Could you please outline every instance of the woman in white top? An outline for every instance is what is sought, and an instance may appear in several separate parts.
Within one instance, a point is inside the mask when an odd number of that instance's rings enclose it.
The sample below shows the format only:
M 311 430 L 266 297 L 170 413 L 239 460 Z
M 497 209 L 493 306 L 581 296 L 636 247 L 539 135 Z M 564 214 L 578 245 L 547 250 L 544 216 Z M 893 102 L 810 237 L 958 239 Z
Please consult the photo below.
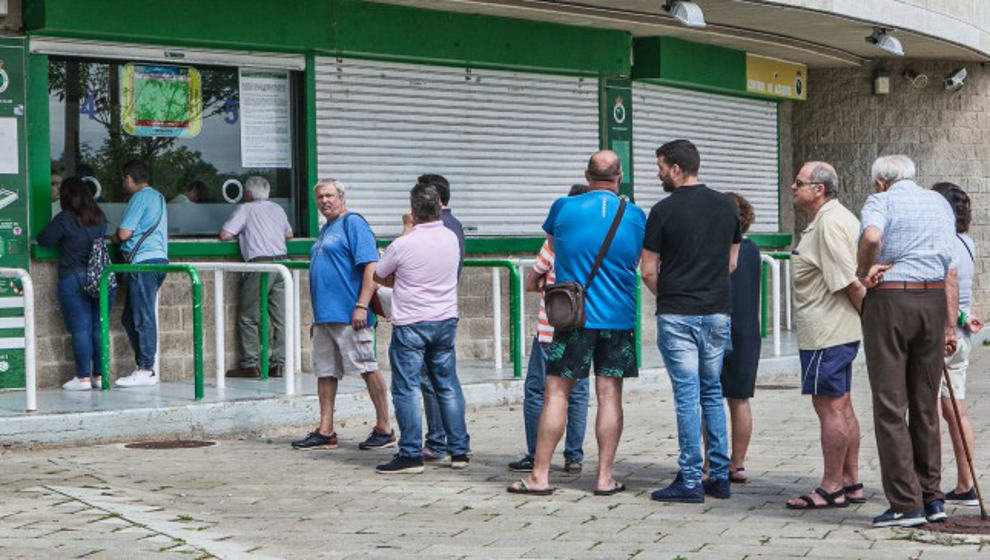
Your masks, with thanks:
M 953 408 L 947 385 L 943 378 L 940 393 L 941 412 L 948 425 L 957 467 L 957 483 L 954 489 L 946 494 L 946 500 L 949 504 L 978 506 L 973 480 L 962 443 L 963 436 L 972 454 L 974 450 L 975 442 L 965 400 L 965 384 L 971 348 L 970 335 L 979 332 L 983 325 L 982 321 L 971 316 L 975 255 L 975 244 L 967 234 L 971 219 L 971 202 L 965 191 L 955 184 L 943 182 L 935 184 L 932 188 L 946 198 L 953 209 L 956 219 L 956 237 L 953 248 L 958 274 L 959 298 L 959 315 L 957 321 L 957 349 L 953 355 L 945 359 L 946 366 L 957 406 Z M 955 415 L 957 407 L 962 429 L 961 435 Z

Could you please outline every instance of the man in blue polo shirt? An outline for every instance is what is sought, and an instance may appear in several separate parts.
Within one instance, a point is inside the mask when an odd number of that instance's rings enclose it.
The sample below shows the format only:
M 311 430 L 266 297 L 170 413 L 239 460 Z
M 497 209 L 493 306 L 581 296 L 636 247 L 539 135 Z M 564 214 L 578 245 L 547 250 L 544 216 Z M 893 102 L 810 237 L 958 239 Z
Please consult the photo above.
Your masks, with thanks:
M 387 386 L 376 362 L 374 346 L 374 331 L 375 317 L 368 308 L 375 291 L 374 274 L 379 258 L 374 233 L 361 215 L 347 212 L 344 187 L 334 179 L 324 179 L 315 184 L 314 195 L 319 211 L 327 220 L 311 250 L 309 280 L 314 319 L 311 333 L 321 419 L 318 428 L 303 438 L 292 442 L 293 448 L 337 448 L 337 436 L 333 429 L 334 404 L 339 380 L 346 374 L 361 375 L 365 380 L 376 414 L 376 423 L 370 436 L 358 446 L 362 449 L 396 446 L 396 437 L 390 427 L 387 405 Z
M 168 219 L 164 196 L 149 185 L 150 174 L 146 165 L 140 160 L 131 160 L 122 168 L 124 189 L 132 195 L 123 213 L 116 237 L 121 240 L 121 249 L 128 262 L 134 264 L 168 264 L 167 249 Z M 154 368 L 157 346 L 156 296 L 165 277 L 165 273 L 128 273 L 126 296 L 122 317 L 122 322 L 135 355 L 136 368 L 130 375 L 116 379 L 115 385 L 119 387 L 154 386 L 159 380 Z
M 594 492 L 598 495 L 610 495 L 625 489 L 625 485 L 612 478 L 612 467 L 623 424 L 621 396 L 623 379 L 638 376 L 636 348 L 636 271 L 645 230 L 646 216 L 640 208 L 627 204 L 613 240 L 585 297 L 586 322 L 583 327 L 567 330 L 557 329 L 547 352 L 548 357 L 544 407 L 540 418 L 532 474 L 507 487 L 511 493 L 548 494 L 554 490 L 548 483 L 551 457 L 564 432 L 570 392 L 579 379 L 587 378 L 594 362 L 598 405 L 596 432 L 599 449 L 599 462 Z M 600 151 L 591 156 L 585 174 L 590 191 L 578 196 L 561 198 L 553 203 L 543 228 L 555 253 L 556 283 L 573 282 L 586 283 L 598 253 L 620 207 L 619 186 L 622 180 L 621 161 L 613 151 Z

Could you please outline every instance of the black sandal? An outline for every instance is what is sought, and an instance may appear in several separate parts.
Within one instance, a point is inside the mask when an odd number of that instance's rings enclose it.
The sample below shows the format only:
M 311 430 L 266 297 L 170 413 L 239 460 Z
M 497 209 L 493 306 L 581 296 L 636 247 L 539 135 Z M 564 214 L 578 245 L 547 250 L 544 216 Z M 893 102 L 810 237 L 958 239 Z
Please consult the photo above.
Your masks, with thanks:
M 867 500 L 865 496 L 856 498 L 848 496 L 849 492 L 850 493 L 865 489 L 862 483 L 857 483 L 852 485 L 843 487 L 843 491 L 846 496 L 846 502 L 853 504 L 861 504 L 866 503 Z
M 825 500 L 827 504 L 817 504 L 808 494 L 797 497 L 805 503 L 801 506 L 786 503 L 786 508 L 796 510 L 819 509 L 842 508 L 848 507 L 848 501 L 838 502 L 834 501 L 839 497 L 844 497 L 845 493 L 845 489 L 841 489 L 833 493 L 828 492 L 819 486 L 813 491 Z
M 509 493 L 534 495 L 541 496 L 547 496 L 553 494 L 556 488 L 552 487 L 544 489 L 532 489 L 526 484 L 525 479 L 519 479 L 519 480 L 511 484 L 506 488 Z

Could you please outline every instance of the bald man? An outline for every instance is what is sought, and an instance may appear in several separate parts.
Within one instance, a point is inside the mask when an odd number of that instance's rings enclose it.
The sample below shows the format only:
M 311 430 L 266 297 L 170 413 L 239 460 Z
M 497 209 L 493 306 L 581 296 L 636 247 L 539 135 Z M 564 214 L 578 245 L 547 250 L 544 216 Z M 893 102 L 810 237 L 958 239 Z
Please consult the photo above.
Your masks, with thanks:
M 557 329 L 547 350 L 548 359 L 543 409 L 539 421 L 532 474 L 508 486 L 508 492 L 546 495 L 554 491 L 549 482 L 550 461 L 565 429 L 569 396 L 577 381 L 588 377 L 592 363 L 595 369 L 598 406 L 596 429 L 599 454 L 599 462 L 594 492 L 598 495 L 609 495 L 625 490 L 625 485 L 612 477 L 612 467 L 623 424 L 621 396 L 623 379 L 638 376 L 636 348 L 636 268 L 643 239 L 646 219 L 643 210 L 627 202 L 616 233 L 591 285 L 585 295 L 586 322 L 583 327 L 567 330 Z M 612 151 L 599 151 L 591 156 L 585 174 L 590 192 L 577 196 L 559 198 L 552 206 L 543 226 L 550 248 L 555 251 L 556 282 L 587 282 L 595 259 L 621 206 L 618 190 L 622 180 L 621 162 Z
M 792 257 L 792 277 L 799 352 L 802 366 L 802 394 L 809 395 L 820 422 L 821 444 L 824 462 L 824 472 L 820 485 L 809 493 L 789 500 L 786 507 L 793 509 L 840 507 L 863 502 L 863 488 L 858 479 L 859 426 L 850 397 L 852 364 L 857 354 L 862 336 L 859 314 L 867 288 L 857 280 L 857 243 L 860 227 L 859 220 L 837 200 L 839 180 L 834 168 L 827 163 L 812 161 L 803 165 L 791 185 L 794 205 L 808 216 L 809 222 Z

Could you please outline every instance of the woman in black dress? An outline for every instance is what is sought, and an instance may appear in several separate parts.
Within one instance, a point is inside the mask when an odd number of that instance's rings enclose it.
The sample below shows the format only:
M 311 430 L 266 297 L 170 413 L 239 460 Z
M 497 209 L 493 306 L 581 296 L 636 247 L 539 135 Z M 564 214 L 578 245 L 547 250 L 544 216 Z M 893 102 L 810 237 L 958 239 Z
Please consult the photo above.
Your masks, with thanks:
M 731 347 L 725 356 L 721 378 L 722 390 L 728 404 L 731 421 L 731 453 L 730 480 L 734 483 L 744 483 L 747 479 L 744 464 L 753 429 L 752 417 L 749 400 L 753 398 L 760 355 L 761 343 L 759 320 L 760 302 L 761 260 L 758 246 L 745 236 L 740 245 L 737 268 L 731 275 L 732 302 L 731 325 Z M 753 223 L 755 217 L 752 205 L 744 198 L 734 193 L 727 193 L 736 203 L 739 210 L 741 231 L 744 235 Z

